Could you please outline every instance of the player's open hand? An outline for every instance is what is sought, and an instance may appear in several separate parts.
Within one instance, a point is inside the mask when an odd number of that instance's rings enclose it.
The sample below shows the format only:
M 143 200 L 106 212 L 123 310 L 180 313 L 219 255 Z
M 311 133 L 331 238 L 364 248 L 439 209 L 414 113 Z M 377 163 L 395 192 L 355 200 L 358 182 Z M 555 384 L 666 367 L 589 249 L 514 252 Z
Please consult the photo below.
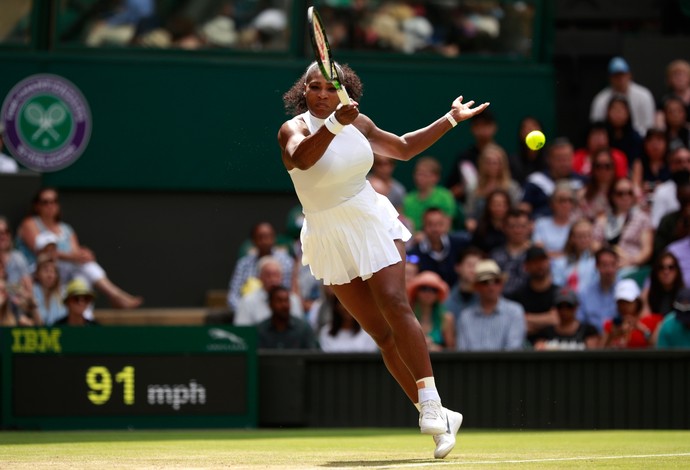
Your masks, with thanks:
M 470 118 L 480 113 L 489 106 L 489 102 L 483 103 L 473 108 L 475 101 L 471 100 L 466 103 L 463 103 L 463 96 L 460 96 L 453 101 L 450 113 L 457 122 L 460 122 Z

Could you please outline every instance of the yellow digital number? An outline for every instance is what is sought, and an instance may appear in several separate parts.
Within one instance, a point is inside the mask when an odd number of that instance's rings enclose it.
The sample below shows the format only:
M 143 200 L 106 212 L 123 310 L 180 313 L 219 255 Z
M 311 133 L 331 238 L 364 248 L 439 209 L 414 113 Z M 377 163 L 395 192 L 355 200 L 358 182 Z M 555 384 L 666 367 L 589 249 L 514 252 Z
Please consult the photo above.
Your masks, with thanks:
M 135 371 L 134 367 L 130 366 L 125 366 L 120 372 L 115 375 L 117 383 L 123 383 L 123 403 L 126 405 L 130 405 L 134 404 L 135 395 L 134 392 L 134 385 Z
M 110 398 L 112 390 L 112 378 L 108 368 L 101 366 L 92 366 L 87 370 L 86 377 L 86 382 L 89 388 L 88 399 L 95 405 L 104 405 Z

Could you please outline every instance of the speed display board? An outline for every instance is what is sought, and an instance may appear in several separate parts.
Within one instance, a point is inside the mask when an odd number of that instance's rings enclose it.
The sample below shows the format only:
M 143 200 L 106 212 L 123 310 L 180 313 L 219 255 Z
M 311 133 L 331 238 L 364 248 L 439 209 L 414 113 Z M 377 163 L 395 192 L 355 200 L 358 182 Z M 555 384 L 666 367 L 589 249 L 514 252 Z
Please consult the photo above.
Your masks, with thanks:
M 15 328 L 0 330 L 2 393 L 2 423 L 4 428 L 106 428 L 129 427 L 255 427 L 257 419 L 256 338 L 254 328 L 214 327 L 181 327 Z

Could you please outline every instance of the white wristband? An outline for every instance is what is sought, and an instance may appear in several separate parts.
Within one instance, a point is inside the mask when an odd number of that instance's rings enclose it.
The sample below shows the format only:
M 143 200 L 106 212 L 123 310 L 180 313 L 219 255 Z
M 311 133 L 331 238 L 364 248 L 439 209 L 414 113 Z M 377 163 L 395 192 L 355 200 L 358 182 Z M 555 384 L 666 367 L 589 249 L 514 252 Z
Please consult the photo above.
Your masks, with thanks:
M 332 134 L 336 135 L 341 132 L 344 126 L 337 120 L 335 116 L 335 112 L 333 112 L 325 121 L 324 125 Z
M 445 114 L 445 118 L 448 120 L 452 127 L 456 127 L 458 123 L 457 122 L 453 117 L 450 112 L 449 112 Z

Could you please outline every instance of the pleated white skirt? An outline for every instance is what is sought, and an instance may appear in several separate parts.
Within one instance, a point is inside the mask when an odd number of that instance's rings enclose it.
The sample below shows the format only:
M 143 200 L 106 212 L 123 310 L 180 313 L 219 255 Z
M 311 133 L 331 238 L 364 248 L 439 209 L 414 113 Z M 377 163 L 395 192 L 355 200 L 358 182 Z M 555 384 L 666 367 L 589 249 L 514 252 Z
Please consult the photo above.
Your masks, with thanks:
M 367 181 L 364 189 L 351 199 L 332 208 L 316 212 L 305 212 L 305 219 L 301 233 L 301 240 L 303 253 L 302 263 L 309 266 L 312 273 L 317 279 L 322 279 L 324 284 L 345 284 L 358 277 L 365 280 L 381 269 L 401 261 L 400 255 L 394 242 L 394 239 L 409 240 L 411 234 L 398 218 L 399 214 L 387 198 L 375 192 Z

